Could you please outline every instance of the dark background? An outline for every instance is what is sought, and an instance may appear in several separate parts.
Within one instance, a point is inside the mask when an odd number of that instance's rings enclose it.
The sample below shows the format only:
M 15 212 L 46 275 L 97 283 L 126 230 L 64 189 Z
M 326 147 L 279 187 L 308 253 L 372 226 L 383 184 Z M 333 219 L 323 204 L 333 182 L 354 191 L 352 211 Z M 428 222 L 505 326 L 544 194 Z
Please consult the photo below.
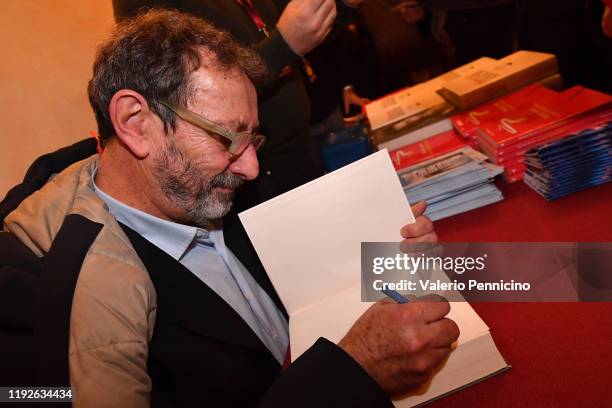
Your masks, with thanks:
M 547 52 L 557 55 L 562 76 L 567 87 L 579 84 L 609 93 L 612 93 L 612 41 L 602 33 L 601 22 L 604 7 L 600 0 L 520 0 L 506 5 L 449 11 L 447 15 L 447 30 L 456 47 L 457 64 L 461 65 L 484 55 L 495 58 L 499 58 L 511 53 L 515 35 L 519 49 Z M 474 3 L 487 3 L 486 0 Z M 451 2 L 456 4 L 462 1 Z

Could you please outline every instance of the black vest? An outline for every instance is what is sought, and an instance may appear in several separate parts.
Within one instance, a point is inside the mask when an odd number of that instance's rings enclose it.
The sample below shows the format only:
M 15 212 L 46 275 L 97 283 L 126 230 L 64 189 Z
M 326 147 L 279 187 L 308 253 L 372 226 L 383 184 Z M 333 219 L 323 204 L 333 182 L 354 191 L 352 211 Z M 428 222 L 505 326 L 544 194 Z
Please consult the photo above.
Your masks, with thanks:
M 153 337 L 149 345 L 148 371 L 152 381 L 152 406 L 168 407 L 173 406 L 253 406 L 280 373 L 281 367 L 266 347 L 240 316 L 219 296 L 179 262 L 126 226 L 121 225 L 146 268 L 157 292 L 157 316 Z M 247 268 L 262 288 L 268 293 L 279 308 L 286 313 L 236 216 L 230 216 L 225 220 L 224 231 L 226 244 Z

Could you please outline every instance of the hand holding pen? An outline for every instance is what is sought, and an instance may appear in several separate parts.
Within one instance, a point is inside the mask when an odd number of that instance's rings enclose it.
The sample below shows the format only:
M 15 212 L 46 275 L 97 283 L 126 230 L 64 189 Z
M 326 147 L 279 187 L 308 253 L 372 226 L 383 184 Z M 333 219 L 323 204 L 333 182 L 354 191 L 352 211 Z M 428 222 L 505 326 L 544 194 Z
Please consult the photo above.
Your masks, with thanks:
M 445 317 L 450 310 L 450 304 L 444 299 L 438 296 L 429 296 L 428 299 L 417 298 L 407 303 L 401 304 L 389 301 L 378 302 L 369 308 L 357 321 L 338 345 L 363 367 L 391 397 L 399 397 L 427 381 L 434 369 L 447 358 L 451 351 L 451 347 L 459 335 L 459 329 L 455 322 Z

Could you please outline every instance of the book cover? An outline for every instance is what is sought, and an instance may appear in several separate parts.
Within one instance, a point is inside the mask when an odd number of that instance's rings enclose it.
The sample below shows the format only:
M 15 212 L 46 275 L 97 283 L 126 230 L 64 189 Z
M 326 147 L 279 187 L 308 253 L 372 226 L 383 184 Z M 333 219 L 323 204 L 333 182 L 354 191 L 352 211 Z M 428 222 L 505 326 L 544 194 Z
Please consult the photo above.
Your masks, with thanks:
M 525 108 L 504 114 L 492 121 L 485 123 L 478 127 L 478 137 L 497 150 L 556 129 L 567 125 L 571 126 L 572 122 L 583 119 L 594 112 L 603 112 L 612 107 L 612 96 L 580 86 L 576 86 L 556 95 L 544 95 L 536 100 L 531 101 Z
M 396 170 L 400 170 L 423 161 L 458 149 L 464 146 L 467 142 L 462 138 L 452 129 L 451 130 L 435 135 L 416 143 L 410 144 L 398 149 L 389 152 L 391 159 Z
M 467 138 L 475 138 L 478 133 L 478 128 L 485 123 L 492 121 L 501 116 L 522 108 L 531 100 L 536 100 L 543 95 L 552 96 L 556 95 L 556 92 L 538 84 L 532 84 L 510 94 L 501 97 L 491 102 L 480 105 L 475 108 L 465 111 L 451 117 L 451 123 L 458 133 Z

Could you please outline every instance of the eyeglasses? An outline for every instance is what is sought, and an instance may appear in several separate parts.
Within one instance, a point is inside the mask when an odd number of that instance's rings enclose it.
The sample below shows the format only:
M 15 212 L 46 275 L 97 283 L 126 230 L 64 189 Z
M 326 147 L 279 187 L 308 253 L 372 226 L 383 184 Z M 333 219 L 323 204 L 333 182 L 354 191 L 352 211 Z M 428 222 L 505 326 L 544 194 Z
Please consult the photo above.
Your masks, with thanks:
M 160 103 L 167 107 L 183 120 L 199 128 L 211 133 L 211 136 L 223 144 L 227 149 L 235 158 L 241 155 L 251 143 L 257 151 L 263 145 L 266 139 L 264 135 L 248 132 L 234 132 L 199 115 L 187 109 L 175 105 L 166 101 L 160 101 Z

